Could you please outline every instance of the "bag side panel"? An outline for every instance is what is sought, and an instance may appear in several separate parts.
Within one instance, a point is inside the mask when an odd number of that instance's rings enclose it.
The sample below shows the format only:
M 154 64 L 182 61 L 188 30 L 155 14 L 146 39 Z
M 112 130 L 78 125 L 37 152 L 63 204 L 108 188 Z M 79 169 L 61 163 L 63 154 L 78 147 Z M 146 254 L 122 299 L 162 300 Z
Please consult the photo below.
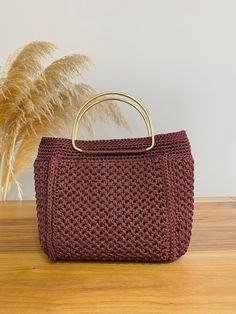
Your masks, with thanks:
M 47 160 L 40 160 L 36 159 L 34 162 L 34 180 L 35 188 L 36 206 L 38 226 L 39 238 L 40 244 L 43 250 L 47 255 L 48 253 L 47 242 L 47 209 L 48 181 L 48 175 L 49 161 Z
M 167 179 L 169 187 L 169 203 L 171 208 L 172 214 L 172 260 L 173 260 L 185 254 L 189 246 L 190 241 L 191 237 L 193 216 L 194 202 L 194 163 L 193 159 L 191 155 L 186 155 L 181 157 L 179 156 L 174 157 L 174 156 L 167 158 Z

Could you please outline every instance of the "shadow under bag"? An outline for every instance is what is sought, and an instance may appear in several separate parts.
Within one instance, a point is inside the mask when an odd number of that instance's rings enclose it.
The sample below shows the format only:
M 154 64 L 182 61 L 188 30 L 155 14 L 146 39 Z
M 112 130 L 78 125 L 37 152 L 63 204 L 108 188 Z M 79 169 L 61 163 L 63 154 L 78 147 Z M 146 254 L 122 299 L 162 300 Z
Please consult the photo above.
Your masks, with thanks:
M 34 172 L 38 225 L 40 243 L 43 250 L 48 256 L 50 260 L 85 261 L 121 261 L 144 262 L 166 262 L 175 260 L 187 251 L 191 236 L 194 197 L 194 163 L 191 152 L 190 144 L 185 131 L 164 134 L 154 135 L 151 120 L 147 110 L 141 103 L 131 96 L 117 92 L 109 92 L 95 96 L 86 102 L 79 111 L 75 119 L 72 135 L 72 139 L 47 137 L 41 139 L 37 156 L 34 162 Z M 79 123 L 84 113 L 90 108 L 100 102 L 109 100 L 121 101 L 130 104 L 142 115 L 147 127 L 149 137 L 139 138 L 100 140 L 76 140 Z

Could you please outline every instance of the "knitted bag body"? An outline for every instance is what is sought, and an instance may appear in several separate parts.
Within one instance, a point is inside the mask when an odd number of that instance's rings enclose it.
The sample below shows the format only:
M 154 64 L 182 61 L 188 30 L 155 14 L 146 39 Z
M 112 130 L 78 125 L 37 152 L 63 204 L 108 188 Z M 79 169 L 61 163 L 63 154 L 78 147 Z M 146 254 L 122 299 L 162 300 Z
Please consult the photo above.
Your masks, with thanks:
M 191 235 L 193 207 L 194 171 L 194 162 L 191 154 L 190 143 L 184 130 L 175 133 L 161 134 L 153 136 L 154 143 L 152 149 L 144 150 L 150 143 L 150 137 L 126 139 L 98 140 L 84 141 L 74 139 L 73 144 L 70 139 L 42 137 L 40 144 L 37 157 L 34 163 L 34 172 L 38 225 L 40 243 L 43 250 L 51 260 L 92 261 L 118 261 L 163 262 L 175 260 L 187 251 Z M 80 147 L 81 151 L 76 150 L 75 146 Z

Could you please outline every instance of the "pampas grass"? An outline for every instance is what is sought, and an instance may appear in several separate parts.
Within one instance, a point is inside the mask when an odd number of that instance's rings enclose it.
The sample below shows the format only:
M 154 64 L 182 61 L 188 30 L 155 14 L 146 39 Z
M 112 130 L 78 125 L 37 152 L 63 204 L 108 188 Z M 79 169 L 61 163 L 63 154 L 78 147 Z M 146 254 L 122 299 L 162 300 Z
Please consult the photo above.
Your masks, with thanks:
M 22 195 L 20 185 L 16 178 L 27 166 L 31 165 L 36 156 L 37 149 L 42 136 L 64 136 L 65 130 L 69 134 L 77 111 L 88 98 L 96 93 L 90 86 L 83 83 L 75 84 L 73 81 L 75 77 L 81 77 L 82 71 L 88 67 L 91 61 L 87 56 L 76 54 L 64 57 L 53 62 L 46 67 L 43 67 L 43 59 L 49 57 L 55 49 L 53 43 L 37 41 L 29 44 L 18 50 L 9 60 L 0 80 L 0 137 L 1 141 L 0 146 L 0 193 L 2 200 L 6 200 L 8 191 L 14 182 L 17 186 L 19 199 L 22 199 Z M 126 121 L 116 105 L 104 106 L 99 105 L 85 115 L 82 124 L 84 129 L 93 135 L 93 121 L 95 117 L 113 120 L 115 123 L 128 129 L 129 127 Z

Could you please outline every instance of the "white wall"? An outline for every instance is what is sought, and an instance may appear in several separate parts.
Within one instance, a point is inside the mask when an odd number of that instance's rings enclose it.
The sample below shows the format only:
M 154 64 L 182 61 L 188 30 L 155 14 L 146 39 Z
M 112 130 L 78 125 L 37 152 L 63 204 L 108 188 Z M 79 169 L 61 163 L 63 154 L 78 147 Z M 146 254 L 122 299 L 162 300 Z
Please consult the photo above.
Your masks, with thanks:
M 33 0 L 0 0 L 0 32 L 1 36 L 0 64 L 4 63 L 9 53 L 26 43 L 35 40 L 47 40 L 58 44 L 63 54 L 79 52 L 91 56 L 96 66 L 85 77 L 98 91 L 113 89 L 124 91 L 137 97 L 146 104 L 152 115 L 156 133 L 163 133 L 184 129 L 188 132 L 195 160 L 196 196 L 219 195 L 236 195 L 236 145 L 235 141 L 236 125 L 236 1 L 224 0 L 87 0 Z M 21 176 L 25 199 L 34 198 L 32 172 Z M 137 115 L 128 113 L 128 117 L 135 119 L 136 130 L 133 136 L 145 134 L 144 128 L 138 131 L 141 120 L 136 120 Z M 110 137 L 119 136 L 115 128 Z M 16 196 L 13 190 L 11 197 Z

